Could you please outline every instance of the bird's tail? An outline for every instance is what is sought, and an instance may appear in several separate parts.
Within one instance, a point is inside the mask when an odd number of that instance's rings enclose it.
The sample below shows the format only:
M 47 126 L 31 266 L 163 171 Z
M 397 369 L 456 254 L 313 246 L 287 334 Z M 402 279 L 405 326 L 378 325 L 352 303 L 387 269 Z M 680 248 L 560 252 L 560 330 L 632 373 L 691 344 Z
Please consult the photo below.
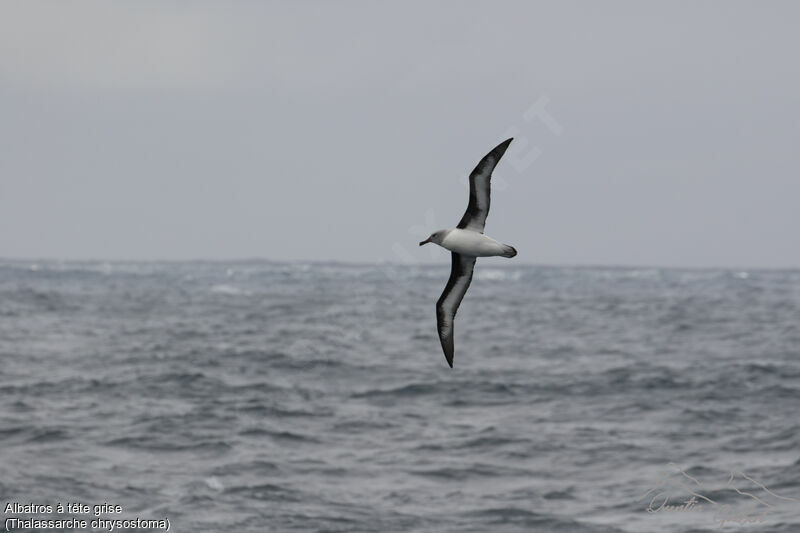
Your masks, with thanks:
M 516 256 L 517 252 L 515 248 L 509 245 L 507 245 L 503 244 L 503 252 L 502 257 L 511 258 Z

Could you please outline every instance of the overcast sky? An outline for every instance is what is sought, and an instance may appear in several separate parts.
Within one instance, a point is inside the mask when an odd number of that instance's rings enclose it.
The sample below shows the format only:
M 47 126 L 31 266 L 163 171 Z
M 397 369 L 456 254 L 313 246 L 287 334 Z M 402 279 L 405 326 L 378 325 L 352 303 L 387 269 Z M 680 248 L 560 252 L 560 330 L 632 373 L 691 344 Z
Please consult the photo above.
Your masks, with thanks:
M 486 234 L 517 247 L 521 263 L 761 267 L 800 267 L 800 4 L 787 2 L 171 2 L 5 2 L 0 5 L 0 258 L 109 259 L 265 258 L 278 260 L 449 261 L 448 253 L 416 243 L 435 229 L 455 226 L 467 205 L 465 178 L 485 152 L 509 136 L 517 138 L 497 168 Z

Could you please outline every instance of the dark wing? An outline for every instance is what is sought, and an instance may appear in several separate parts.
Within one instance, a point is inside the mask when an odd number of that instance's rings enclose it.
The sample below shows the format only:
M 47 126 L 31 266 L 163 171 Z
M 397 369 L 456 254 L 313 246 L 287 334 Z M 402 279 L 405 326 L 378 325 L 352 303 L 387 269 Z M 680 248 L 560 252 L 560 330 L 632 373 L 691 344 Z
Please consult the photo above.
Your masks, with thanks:
M 492 172 L 514 138 L 510 138 L 497 146 L 482 159 L 469 176 L 470 192 L 468 207 L 457 227 L 461 229 L 467 229 L 483 233 L 484 228 L 490 205 L 490 183 Z
M 471 256 L 466 256 L 452 252 L 452 258 L 451 273 L 447 284 L 436 305 L 438 332 L 443 350 L 449 366 L 453 368 L 454 350 L 454 340 L 453 336 L 454 326 L 454 319 L 459 306 L 471 282 L 476 258 Z

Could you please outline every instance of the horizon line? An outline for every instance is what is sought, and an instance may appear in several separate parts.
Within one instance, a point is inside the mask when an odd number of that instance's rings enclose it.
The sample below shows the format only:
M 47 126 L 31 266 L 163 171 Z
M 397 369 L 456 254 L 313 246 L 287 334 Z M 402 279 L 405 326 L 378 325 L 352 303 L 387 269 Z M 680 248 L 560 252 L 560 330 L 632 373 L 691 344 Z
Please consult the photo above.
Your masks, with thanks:
M 112 264 L 135 263 L 169 264 L 186 263 L 215 263 L 219 264 L 232 263 L 297 264 L 310 264 L 352 266 L 385 266 L 418 267 L 450 266 L 450 261 L 425 261 L 411 262 L 376 260 L 351 261 L 335 259 L 271 259 L 263 257 L 215 258 L 192 258 L 136 259 L 86 258 L 8 257 L 0 256 L 0 262 L 15 263 L 107 263 Z M 800 271 L 800 266 L 703 266 L 669 265 L 606 263 L 574 263 L 518 262 L 511 264 L 496 264 L 492 268 L 509 268 L 520 267 L 539 268 L 614 269 L 640 270 L 644 269 L 685 270 L 717 270 L 747 272 L 758 271 Z

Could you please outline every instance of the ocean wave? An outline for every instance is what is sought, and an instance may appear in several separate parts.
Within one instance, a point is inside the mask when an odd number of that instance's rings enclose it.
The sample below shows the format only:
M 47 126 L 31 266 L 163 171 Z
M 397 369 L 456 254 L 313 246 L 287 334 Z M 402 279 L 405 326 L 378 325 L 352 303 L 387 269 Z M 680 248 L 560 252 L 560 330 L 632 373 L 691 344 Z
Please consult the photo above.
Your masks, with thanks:
M 449 266 L 274 264 L 262 262 L 54 265 L 39 261 L 39 269 L 0 264 L 0 386 L 0 437 L 4 461 L 0 492 L 48 502 L 68 497 L 89 502 L 109 500 L 135 512 L 167 514 L 184 530 L 293 531 L 611 531 L 669 530 L 669 526 L 633 500 L 653 482 L 666 460 L 684 464 L 705 481 L 725 476 L 735 465 L 781 495 L 796 496 L 800 441 L 793 409 L 800 394 L 798 272 L 710 271 L 481 265 L 458 316 L 456 368 L 446 367 L 437 336 L 433 307 L 449 274 Z M 794 531 L 800 522 L 788 513 L 765 528 Z M 714 529 L 713 522 L 687 522 L 682 529 Z

